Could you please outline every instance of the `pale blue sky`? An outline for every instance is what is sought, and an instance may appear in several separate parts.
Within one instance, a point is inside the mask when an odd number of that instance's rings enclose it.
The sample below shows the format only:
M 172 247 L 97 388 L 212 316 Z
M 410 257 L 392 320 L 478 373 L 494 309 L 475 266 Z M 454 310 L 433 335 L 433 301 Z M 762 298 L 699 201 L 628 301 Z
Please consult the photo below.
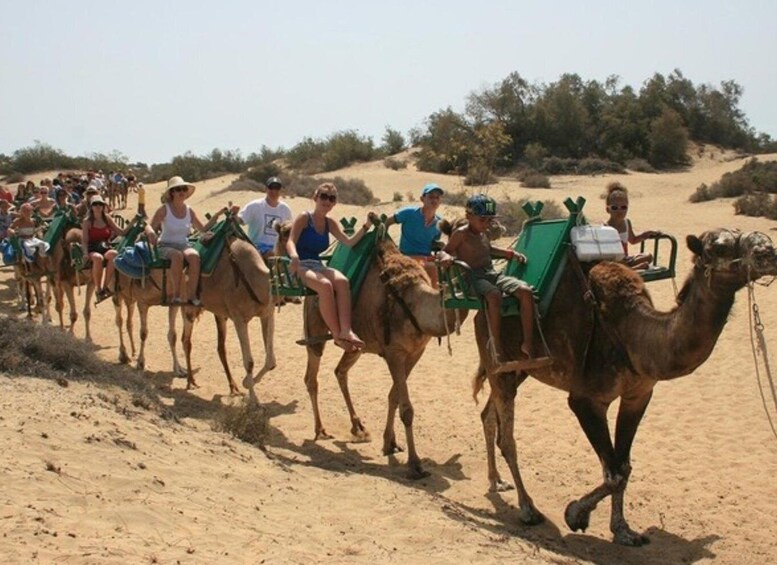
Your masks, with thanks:
M 613 73 L 637 88 L 656 71 L 666 75 L 678 67 L 695 85 L 733 79 L 746 89 L 741 105 L 755 129 L 777 136 L 777 76 L 773 58 L 777 52 L 777 1 L 605 1 L 430 1 L 426 2 L 310 1 L 267 2 L 254 0 L 174 1 L 0 0 L 0 153 L 9 153 L 40 139 L 73 155 L 119 150 L 134 161 L 161 162 L 189 150 L 201 155 L 216 147 L 251 153 L 264 145 L 290 147 L 306 136 L 321 137 L 351 128 L 379 142 L 387 124 L 405 133 L 433 112 L 448 106 L 462 111 L 467 94 L 499 81 L 515 70 L 529 81 L 551 82 L 567 71 L 601 81 Z

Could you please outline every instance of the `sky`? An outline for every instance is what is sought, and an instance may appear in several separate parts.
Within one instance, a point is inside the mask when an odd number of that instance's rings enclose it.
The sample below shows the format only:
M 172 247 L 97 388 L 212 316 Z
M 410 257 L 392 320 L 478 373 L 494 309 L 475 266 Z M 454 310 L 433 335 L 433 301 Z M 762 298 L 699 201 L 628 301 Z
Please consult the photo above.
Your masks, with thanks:
M 290 148 L 305 137 L 324 138 L 337 131 L 354 130 L 380 144 L 387 126 L 406 134 L 434 112 L 449 107 L 462 112 L 468 94 L 493 86 L 514 71 L 530 82 L 550 83 L 565 73 L 577 73 L 582 79 L 603 81 L 613 74 L 637 89 L 656 72 L 667 75 L 677 68 L 696 85 L 733 80 L 745 89 L 740 105 L 752 127 L 777 139 L 777 74 L 772 57 L 777 53 L 777 2 L 748 0 L 616 1 L 429 0 L 417 2 L 220 0 L 216 2 L 164 0 L 0 0 L 0 153 L 10 154 L 39 140 L 74 156 L 119 151 L 132 162 L 161 163 L 187 151 L 203 156 L 215 148 L 241 151 L 244 156 L 265 146 Z

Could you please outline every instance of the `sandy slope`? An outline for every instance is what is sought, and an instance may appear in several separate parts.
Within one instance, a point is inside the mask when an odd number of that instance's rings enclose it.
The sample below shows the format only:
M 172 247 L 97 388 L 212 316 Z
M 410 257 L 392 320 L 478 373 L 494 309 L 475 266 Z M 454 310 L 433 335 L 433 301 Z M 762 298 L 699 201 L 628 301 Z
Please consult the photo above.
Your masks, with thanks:
M 202 389 L 187 393 L 182 380 L 172 378 L 165 338 L 165 311 L 153 309 L 147 380 L 153 393 L 180 421 L 171 421 L 133 404 L 131 393 L 96 382 L 72 380 L 66 389 L 47 379 L 0 375 L 0 462 L 4 484 L 0 496 L 0 554 L 5 562 L 131 563 L 294 562 L 377 562 L 490 563 L 512 558 L 525 563 L 758 563 L 777 558 L 775 537 L 777 449 L 762 408 L 750 353 L 746 295 L 742 292 L 712 357 L 692 376 L 658 386 L 633 450 L 633 475 L 627 496 L 627 514 L 633 527 L 646 531 L 654 543 L 638 550 L 609 544 L 609 505 L 603 502 L 586 533 L 570 533 L 563 522 L 564 506 L 600 481 L 599 464 L 566 405 L 564 394 L 531 381 L 521 388 L 516 432 L 525 482 L 548 522 L 532 529 L 517 525 L 515 493 L 488 495 L 478 408 L 470 397 L 470 376 L 478 361 L 469 322 L 453 341 L 454 357 L 433 343 L 410 378 L 418 448 L 432 477 L 416 483 L 404 479 L 404 456 L 387 459 L 379 453 L 390 378 L 381 359 L 365 355 L 352 372 L 351 393 L 374 439 L 367 443 L 349 442 L 349 423 L 332 370 L 339 357 L 333 347 L 324 354 L 320 391 L 324 422 L 335 441 L 312 442 L 312 414 L 303 381 L 304 350 L 293 343 L 301 334 L 300 307 L 285 307 L 277 320 L 278 367 L 257 387 L 272 427 L 265 453 L 210 429 L 227 389 L 215 350 L 215 328 L 207 315 L 197 324 L 194 362 Z M 717 226 L 758 229 L 774 235 L 772 221 L 734 216 L 730 201 L 690 205 L 686 199 L 699 183 L 712 181 L 743 164 L 720 153 L 703 155 L 690 171 L 657 175 L 641 174 L 553 178 L 554 190 L 526 190 L 507 180 L 490 188 L 492 194 L 530 195 L 535 198 L 586 196 L 588 218 L 604 218 L 601 190 L 610 179 L 620 178 L 632 191 L 632 219 L 637 229 L 656 228 L 683 236 Z M 362 177 L 384 203 L 433 180 L 455 190 L 458 179 L 408 170 L 390 171 L 377 162 L 338 171 L 341 176 Z M 97 354 L 111 363 L 118 358 L 111 306 L 100 305 L 92 319 Z M 200 211 L 214 210 L 230 199 L 241 204 L 254 195 L 243 193 L 214 194 L 230 182 L 227 178 L 201 183 L 191 202 Z M 758 288 L 757 295 L 768 336 L 773 338 L 777 320 L 777 291 Z M 658 306 L 669 309 L 674 298 L 670 281 L 650 286 Z M 3 313 L 13 313 L 6 270 L 0 272 L 0 305 Z M 231 366 L 239 379 L 242 372 L 238 344 L 231 334 L 228 343 Z M 257 358 L 262 358 L 258 322 L 252 328 Z M 688 254 L 683 249 L 678 262 L 683 277 L 689 269 Z M 308 200 L 291 199 L 294 211 L 305 210 Z M 342 215 L 366 211 L 340 205 Z M 389 212 L 398 206 L 385 203 L 377 208 Z M 83 336 L 83 323 L 77 322 L 76 335 Z

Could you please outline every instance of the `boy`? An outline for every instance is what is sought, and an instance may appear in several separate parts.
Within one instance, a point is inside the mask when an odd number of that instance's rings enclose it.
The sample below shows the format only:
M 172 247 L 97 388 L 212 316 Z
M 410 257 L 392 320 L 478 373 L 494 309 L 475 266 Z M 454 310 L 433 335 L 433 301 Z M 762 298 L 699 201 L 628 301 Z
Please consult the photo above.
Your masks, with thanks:
M 266 183 L 266 197 L 254 200 L 245 205 L 238 214 L 239 221 L 248 226 L 249 237 L 264 259 L 274 255 L 274 250 L 278 237 L 278 233 L 274 227 L 276 223 L 280 224 L 291 221 L 292 215 L 290 207 L 284 202 L 279 199 L 283 185 L 279 177 L 273 176 Z
M 444 266 L 450 265 L 454 257 L 467 263 L 471 269 L 472 285 L 476 293 L 485 300 L 488 326 L 494 345 L 496 356 L 493 372 L 502 373 L 549 365 L 552 361 L 549 357 L 534 358 L 534 331 L 533 315 L 534 311 L 534 298 L 530 287 L 524 282 L 516 278 L 494 271 L 491 256 L 527 262 L 525 256 L 510 249 L 503 249 L 492 246 L 485 233 L 490 220 L 496 216 L 496 203 L 492 198 L 479 194 L 468 199 L 466 207 L 466 216 L 469 223 L 451 234 L 449 241 L 439 258 Z M 515 296 L 519 300 L 523 341 L 520 349 L 527 358 L 523 360 L 509 361 L 505 358 L 501 337 L 501 307 L 503 294 Z
M 429 183 L 423 187 L 420 198 L 422 206 L 409 206 L 399 210 L 387 220 L 386 227 L 396 224 L 401 224 L 400 252 L 418 261 L 426 270 L 434 287 L 438 286 L 438 279 L 437 269 L 432 256 L 432 247 L 439 238 L 441 233 L 437 225 L 441 218 L 437 213 L 444 191 L 440 186 L 434 183 Z

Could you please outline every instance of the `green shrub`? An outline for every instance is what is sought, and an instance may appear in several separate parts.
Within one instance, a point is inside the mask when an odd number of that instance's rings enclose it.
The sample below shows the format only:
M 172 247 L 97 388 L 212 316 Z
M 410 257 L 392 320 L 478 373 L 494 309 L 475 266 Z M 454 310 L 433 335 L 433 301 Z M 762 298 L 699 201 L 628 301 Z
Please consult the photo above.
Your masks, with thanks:
M 589 157 L 579 161 L 576 168 L 577 174 L 586 175 L 613 173 L 624 173 L 625 171 L 624 167 L 619 163 L 609 160 Z
M 406 142 L 404 136 L 398 131 L 387 126 L 383 137 L 382 138 L 383 143 L 381 150 L 387 155 L 393 155 L 402 151 L 406 148 Z
M 524 160 L 531 168 L 536 169 L 542 166 L 543 160 L 548 157 L 548 151 L 541 143 L 535 142 L 527 144 L 524 150 Z
M 403 198 L 402 194 L 400 192 L 396 191 L 393 194 L 392 201 L 395 202 L 402 202 Z
M 398 170 L 407 168 L 408 164 L 406 160 L 402 160 L 391 158 L 386 158 L 383 162 L 384 166 L 392 170 Z
M 312 198 L 316 188 L 324 182 L 332 182 L 338 189 L 338 202 L 342 203 L 362 206 L 373 205 L 378 201 L 372 192 L 361 179 L 348 179 L 338 176 L 331 178 L 320 178 L 307 175 L 290 174 L 285 175 L 283 195 L 307 198 Z
M 218 431 L 227 433 L 244 442 L 261 447 L 265 444 L 269 431 L 269 418 L 264 408 L 258 405 L 249 403 L 245 398 L 236 406 L 224 406 L 214 424 L 214 428 Z
M 515 200 L 509 198 L 497 202 L 497 210 L 500 217 L 500 221 L 507 230 L 505 235 L 510 236 L 514 236 L 521 232 L 523 224 L 528 217 L 522 206 L 531 199 L 525 197 Z M 564 212 L 560 206 L 552 200 L 543 200 L 543 210 L 541 215 L 543 219 L 553 219 L 566 217 Z
M 777 220 L 777 200 L 774 196 L 760 192 L 758 193 L 746 194 L 736 199 L 734 203 L 735 213 L 748 216 L 763 216 L 773 220 Z
M 13 171 L 24 173 L 28 173 L 51 170 L 62 169 L 70 169 L 75 168 L 73 165 L 73 159 L 60 150 L 49 145 L 36 140 L 33 146 L 23 148 L 15 151 L 13 155 Z
M 712 200 L 717 197 L 711 193 L 710 187 L 709 187 L 704 183 L 697 187 L 694 193 L 690 196 L 689 201 L 693 203 L 703 202 Z
M 471 194 L 463 190 L 460 190 L 456 192 L 446 192 L 443 198 L 443 202 L 447 205 L 454 206 L 458 206 L 465 207 L 467 201 L 471 195 Z
M 657 170 L 646 160 L 641 158 L 634 158 L 629 160 L 626 164 L 626 168 L 633 171 L 638 172 L 653 173 Z
M 551 186 L 549 178 L 545 175 L 541 173 L 536 172 L 532 172 L 527 174 L 522 175 L 521 186 L 528 188 L 550 188 Z
M 8 184 L 16 183 L 20 183 L 24 181 L 26 177 L 23 173 L 19 172 L 12 172 L 6 176 L 2 181 Z
M 242 174 L 241 178 L 252 180 L 256 182 L 264 184 L 268 178 L 275 176 L 282 176 L 282 168 L 276 163 L 271 161 L 269 162 L 256 163 L 252 168 Z

